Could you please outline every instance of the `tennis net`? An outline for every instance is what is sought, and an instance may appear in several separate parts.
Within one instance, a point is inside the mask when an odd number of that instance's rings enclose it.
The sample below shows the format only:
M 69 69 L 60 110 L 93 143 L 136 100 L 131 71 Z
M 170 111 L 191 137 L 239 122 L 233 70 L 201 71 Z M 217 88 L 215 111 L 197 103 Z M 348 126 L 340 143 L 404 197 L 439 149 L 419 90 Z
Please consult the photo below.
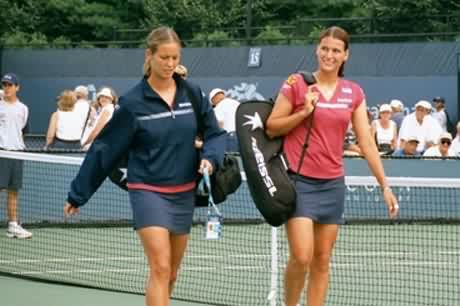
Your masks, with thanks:
M 327 305 L 460 305 L 460 179 L 422 178 L 388 178 L 400 202 L 401 214 L 397 220 L 388 220 L 384 201 L 373 177 L 347 177 L 346 209 L 345 213 L 346 225 L 341 226 L 331 265 L 331 277 Z M 63 206 L 69 186 L 82 161 L 83 157 L 0 151 L 0 158 L 23 160 L 23 186 L 19 194 L 19 214 L 24 227 L 33 232 L 33 238 L 28 240 L 12 239 L 0 234 L 0 273 L 22 277 L 142 294 L 148 271 L 142 248 L 131 226 L 131 213 L 127 194 L 108 182 L 104 183 L 78 216 L 64 219 Z M 219 207 L 224 216 L 223 234 L 221 240 L 206 240 L 204 236 L 207 208 L 196 209 L 190 241 L 174 293 L 174 298 L 216 305 L 252 306 L 257 305 L 282 305 L 284 268 L 287 260 L 288 250 L 284 228 L 273 228 L 265 223 L 252 202 L 247 186 L 243 183 L 239 190 Z M 3 191 L 0 196 L 0 221 L 6 232 L 6 195 Z M 458 161 L 444 161 L 458 167 Z

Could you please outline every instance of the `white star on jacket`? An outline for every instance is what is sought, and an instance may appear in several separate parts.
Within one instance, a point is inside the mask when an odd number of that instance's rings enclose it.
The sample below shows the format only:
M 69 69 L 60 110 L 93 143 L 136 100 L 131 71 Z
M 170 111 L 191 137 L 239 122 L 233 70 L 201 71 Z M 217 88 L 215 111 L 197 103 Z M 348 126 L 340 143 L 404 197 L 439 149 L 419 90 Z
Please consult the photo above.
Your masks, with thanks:
M 122 182 L 126 180 L 127 178 L 127 168 L 119 168 L 119 169 L 123 174 L 122 178 L 121 176 L 120 182 Z

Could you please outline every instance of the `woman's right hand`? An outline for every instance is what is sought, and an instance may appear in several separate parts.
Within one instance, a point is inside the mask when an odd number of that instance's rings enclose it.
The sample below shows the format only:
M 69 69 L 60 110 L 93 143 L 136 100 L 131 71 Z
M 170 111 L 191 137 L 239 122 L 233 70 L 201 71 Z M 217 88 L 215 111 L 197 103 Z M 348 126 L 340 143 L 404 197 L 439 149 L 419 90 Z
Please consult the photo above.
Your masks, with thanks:
M 70 203 L 66 202 L 64 208 L 64 213 L 65 217 L 68 217 L 79 213 L 80 209 L 77 207 L 72 206 Z
M 304 108 L 301 112 L 305 115 L 305 117 L 311 114 L 317 103 L 319 98 L 319 92 L 315 91 L 312 89 L 316 87 L 314 86 L 308 86 L 307 92 L 305 95 L 304 104 Z

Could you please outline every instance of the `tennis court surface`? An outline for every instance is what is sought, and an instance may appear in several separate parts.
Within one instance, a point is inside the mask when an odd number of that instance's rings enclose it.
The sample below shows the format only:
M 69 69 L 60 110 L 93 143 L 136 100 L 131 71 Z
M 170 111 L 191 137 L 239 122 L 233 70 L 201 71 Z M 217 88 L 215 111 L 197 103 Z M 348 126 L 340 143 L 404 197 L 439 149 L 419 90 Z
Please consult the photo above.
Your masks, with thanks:
M 341 228 L 331 267 L 331 281 L 327 305 L 437 305 L 454 306 L 460 304 L 460 179 L 409 178 L 390 178 L 400 202 L 401 214 L 398 220 L 389 222 L 379 189 L 375 187 L 375 180 L 368 177 L 347 177 L 346 213 L 347 224 Z M 24 158 L 24 187 L 20 195 L 20 215 L 25 227 L 33 232 L 33 238 L 29 240 L 10 239 L 0 234 L 0 272 L 4 274 L 87 286 L 142 295 L 147 272 L 147 264 L 135 233 L 131 227 L 131 215 L 127 194 L 106 182 L 76 218 L 64 219 L 62 210 L 69 184 L 78 169 L 81 158 L 27 153 L 8 153 L 10 158 Z M 287 257 L 287 245 L 284 228 L 273 229 L 265 223 L 254 207 L 247 187 L 244 183 L 240 190 L 219 207 L 224 215 L 223 238 L 213 241 L 204 239 L 204 222 L 207 210 L 197 208 L 190 242 L 174 295 L 177 299 L 212 305 L 252 306 L 257 305 L 282 305 L 283 287 L 283 272 Z M 4 194 L 0 198 L 0 219 L 6 227 L 5 198 Z M 446 161 L 458 166 L 459 161 Z M 0 152 L 0 157 L 6 157 L 5 152 Z

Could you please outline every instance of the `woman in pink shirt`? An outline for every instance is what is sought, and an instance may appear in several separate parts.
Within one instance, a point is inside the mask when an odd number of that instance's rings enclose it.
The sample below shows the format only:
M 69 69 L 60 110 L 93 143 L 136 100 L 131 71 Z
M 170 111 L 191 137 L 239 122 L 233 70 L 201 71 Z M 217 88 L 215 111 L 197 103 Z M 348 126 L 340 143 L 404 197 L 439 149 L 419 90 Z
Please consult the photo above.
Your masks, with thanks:
M 345 196 L 344 171 L 342 156 L 345 134 L 348 124 L 352 122 L 363 156 L 368 160 L 369 166 L 381 187 L 384 199 L 391 217 L 395 217 L 399 209 L 397 201 L 386 180 L 383 167 L 374 141 L 371 135 L 368 119 L 364 93 L 358 84 L 342 78 L 345 63 L 349 55 L 349 35 L 340 27 L 331 27 L 322 32 L 316 51 L 319 66 L 314 73 L 317 83 L 308 87 L 299 74 L 291 75 L 284 83 L 276 100 L 273 111 L 267 122 L 267 134 L 271 137 L 284 136 L 284 151 L 289 162 L 293 180 L 299 164 L 308 126 L 312 124 L 309 146 L 299 172 L 296 183 L 297 199 L 296 210 L 287 223 L 286 227 L 288 238 L 290 254 L 285 276 L 285 306 L 296 306 L 304 287 L 306 272 L 309 277 L 307 293 L 307 305 L 312 306 L 324 305 L 329 281 L 329 266 L 333 247 L 337 237 L 339 224 L 343 223 L 344 200 Z

